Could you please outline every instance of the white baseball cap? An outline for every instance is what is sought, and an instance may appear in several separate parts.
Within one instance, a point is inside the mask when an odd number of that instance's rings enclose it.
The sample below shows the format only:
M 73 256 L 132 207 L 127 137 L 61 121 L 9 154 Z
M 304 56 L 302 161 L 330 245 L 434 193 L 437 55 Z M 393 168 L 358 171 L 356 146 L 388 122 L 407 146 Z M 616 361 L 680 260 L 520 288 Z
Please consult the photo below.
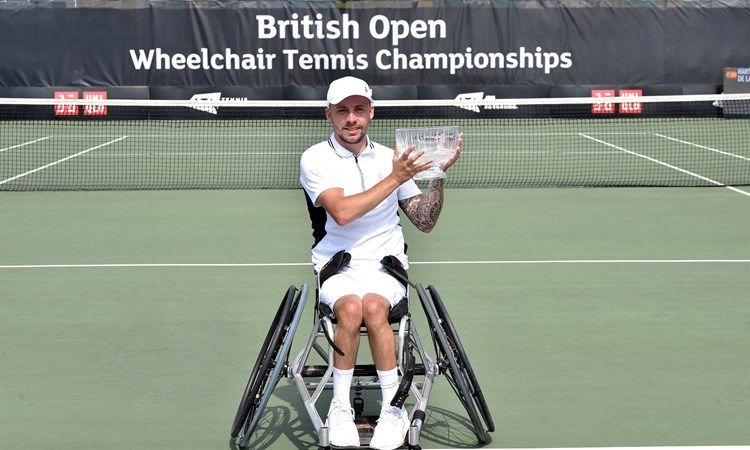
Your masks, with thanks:
M 351 76 L 347 76 L 336 80 L 330 84 L 327 94 L 327 102 L 328 106 L 339 103 L 350 96 L 361 96 L 366 98 L 371 102 L 373 101 L 372 96 L 372 91 L 367 83 L 363 80 Z

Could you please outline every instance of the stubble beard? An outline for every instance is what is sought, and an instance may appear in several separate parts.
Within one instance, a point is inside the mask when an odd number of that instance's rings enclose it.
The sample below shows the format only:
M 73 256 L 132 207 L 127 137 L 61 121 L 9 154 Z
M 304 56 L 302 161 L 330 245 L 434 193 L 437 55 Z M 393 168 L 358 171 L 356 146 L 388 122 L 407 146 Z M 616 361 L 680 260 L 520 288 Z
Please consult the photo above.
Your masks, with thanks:
M 347 144 L 352 145 L 356 145 L 361 143 L 365 138 L 367 130 L 367 127 L 362 127 L 359 134 L 356 138 L 352 139 L 346 137 L 344 130 L 339 131 L 338 135 L 341 140 Z

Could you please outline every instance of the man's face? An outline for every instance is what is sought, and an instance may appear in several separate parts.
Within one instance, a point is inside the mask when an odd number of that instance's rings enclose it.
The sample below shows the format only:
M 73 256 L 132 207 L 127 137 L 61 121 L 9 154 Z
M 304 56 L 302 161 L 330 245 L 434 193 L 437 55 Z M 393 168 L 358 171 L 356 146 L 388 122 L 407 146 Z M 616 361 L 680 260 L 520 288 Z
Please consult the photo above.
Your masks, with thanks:
M 357 154 L 361 151 L 364 144 L 363 140 L 367 132 L 370 121 L 374 115 L 374 109 L 367 98 L 359 96 L 351 96 L 334 105 L 330 105 L 326 110 L 326 115 L 327 119 L 333 126 L 333 130 L 337 139 L 342 146 L 350 151 Z

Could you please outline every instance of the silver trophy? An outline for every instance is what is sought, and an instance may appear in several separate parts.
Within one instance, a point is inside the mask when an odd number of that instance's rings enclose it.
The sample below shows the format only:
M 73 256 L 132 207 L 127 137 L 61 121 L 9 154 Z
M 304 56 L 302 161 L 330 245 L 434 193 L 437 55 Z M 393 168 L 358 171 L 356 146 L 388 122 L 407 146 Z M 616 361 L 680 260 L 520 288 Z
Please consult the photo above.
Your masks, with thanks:
M 440 165 L 451 158 L 455 153 L 457 149 L 459 140 L 459 128 L 456 126 L 443 126 L 441 127 L 411 128 L 398 129 L 395 131 L 397 151 L 400 155 L 412 145 L 416 146 L 415 152 L 421 150 L 425 152 L 417 161 L 428 159 L 432 159 L 433 163 L 429 169 L 418 174 L 413 177 L 415 180 L 419 180 L 439 178 L 445 178 L 445 173 L 440 169 Z

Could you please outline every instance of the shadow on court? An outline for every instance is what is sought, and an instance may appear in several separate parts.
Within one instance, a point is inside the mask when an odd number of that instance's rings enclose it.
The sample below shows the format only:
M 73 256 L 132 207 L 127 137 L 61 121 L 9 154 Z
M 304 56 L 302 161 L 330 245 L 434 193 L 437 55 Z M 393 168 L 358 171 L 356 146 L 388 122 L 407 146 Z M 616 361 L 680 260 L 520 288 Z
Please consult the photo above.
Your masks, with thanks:
M 287 384 L 283 381 L 274 391 L 273 397 L 292 406 L 267 406 L 264 410 L 261 420 L 247 447 L 256 450 L 268 450 L 282 442 L 289 442 L 296 448 L 316 448 L 318 444 L 318 437 L 295 387 Z M 442 447 L 457 448 L 477 448 L 479 444 L 473 430 L 472 422 L 465 416 L 445 408 L 430 405 L 427 410 L 427 416 L 419 438 Z M 363 395 L 367 409 L 366 414 L 374 414 L 379 405 L 379 391 L 365 391 Z M 327 408 L 331 398 L 324 393 L 317 403 L 319 410 Z M 236 439 L 230 439 L 229 448 L 233 450 L 241 450 Z M 325 421 L 325 414 L 321 410 L 321 418 Z M 491 444 L 491 435 L 489 440 L 484 446 Z M 443 388 L 449 387 L 444 383 Z M 407 400 L 407 407 L 411 407 Z

